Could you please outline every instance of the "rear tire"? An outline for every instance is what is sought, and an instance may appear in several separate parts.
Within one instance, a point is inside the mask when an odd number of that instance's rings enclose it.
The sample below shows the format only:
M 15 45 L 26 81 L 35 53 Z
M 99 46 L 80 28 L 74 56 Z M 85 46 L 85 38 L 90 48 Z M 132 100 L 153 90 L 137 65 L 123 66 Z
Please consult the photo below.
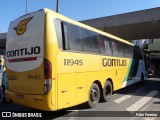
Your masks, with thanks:
M 96 106 L 100 99 L 100 91 L 99 86 L 95 83 L 93 83 L 90 89 L 89 95 L 89 99 L 87 103 L 89 107 L 93 108 L 94 107 Z
M 110 81 L 106 81 L 105 85 L 103 89 L 103 92 L 102 101 L 108 102 L 110 99 L 112 95 L 113 90 L 112 89 L 112 85 Z

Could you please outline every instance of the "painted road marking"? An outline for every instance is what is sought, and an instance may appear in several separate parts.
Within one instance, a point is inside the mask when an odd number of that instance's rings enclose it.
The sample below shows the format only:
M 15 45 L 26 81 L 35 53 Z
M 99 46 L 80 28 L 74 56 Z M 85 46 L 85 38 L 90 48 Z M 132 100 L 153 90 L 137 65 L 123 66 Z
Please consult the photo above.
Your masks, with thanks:
M 148 101 L 152 99 L 152 97 L 156 95 L 157 93 L 158 95 L 158 91 L 154 90 L 152 91 L 145 96 L 143 97 L 138 101 L 126 109 L 128 111 L 136 111 L 140 109 L 142 106 L 143 108 L 143 104 L 144 106 Z
M 118 104 L 122 102 L 131 97 L 131 95 L 124 95 L 124 96 L 119 98 L 113 101 L 116 102 Z

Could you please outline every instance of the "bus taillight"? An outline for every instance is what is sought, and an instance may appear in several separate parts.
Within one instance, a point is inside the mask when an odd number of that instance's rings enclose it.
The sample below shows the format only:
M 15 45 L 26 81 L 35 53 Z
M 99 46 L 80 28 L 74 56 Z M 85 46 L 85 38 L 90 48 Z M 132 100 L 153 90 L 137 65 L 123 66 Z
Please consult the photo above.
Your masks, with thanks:
M 49 60 L 45 59 L 44 60 L 44 86 L 45 94 L 46 94 L 51 90 L 52 84 L 52 66 Z

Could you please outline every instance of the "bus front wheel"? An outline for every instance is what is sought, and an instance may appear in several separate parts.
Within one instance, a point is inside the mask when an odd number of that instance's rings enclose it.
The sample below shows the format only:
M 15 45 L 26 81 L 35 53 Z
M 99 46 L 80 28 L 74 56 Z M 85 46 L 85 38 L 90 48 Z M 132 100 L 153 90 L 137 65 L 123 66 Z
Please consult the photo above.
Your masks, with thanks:
M 106 81 L 105 85 L 103 89 L 103 99 L 102 100 L 106 102 L 108 102 L 110 99 L 112 95 L 112 85 L 110 81 Z
M 87 101 L 88 106 L 93 108 L 94 107 L 96 106 L 100 99 L 100 91 L 99 86 L 95 83 L 93 83 L 90 89 L 89 98 L 88 103 Z

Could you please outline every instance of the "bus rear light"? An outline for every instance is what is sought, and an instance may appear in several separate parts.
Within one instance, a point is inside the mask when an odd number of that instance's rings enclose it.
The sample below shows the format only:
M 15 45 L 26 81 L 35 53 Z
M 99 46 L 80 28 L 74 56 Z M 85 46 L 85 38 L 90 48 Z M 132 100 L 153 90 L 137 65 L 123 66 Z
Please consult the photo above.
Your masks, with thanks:
M 44 62 L 44 78 L 47 79 L 52 79 L 52 66 L 49 60 L 45 59 Z
M 46 95 L 51 89 L 52 85 L 52 66 L 49 60 L 45 59 L 44 60 L 44 90 Z
M 45 79 L 44 84 L 45 94 L 46 94 L 50 91 L 52 86 L 52 82 L 51 79 Z

